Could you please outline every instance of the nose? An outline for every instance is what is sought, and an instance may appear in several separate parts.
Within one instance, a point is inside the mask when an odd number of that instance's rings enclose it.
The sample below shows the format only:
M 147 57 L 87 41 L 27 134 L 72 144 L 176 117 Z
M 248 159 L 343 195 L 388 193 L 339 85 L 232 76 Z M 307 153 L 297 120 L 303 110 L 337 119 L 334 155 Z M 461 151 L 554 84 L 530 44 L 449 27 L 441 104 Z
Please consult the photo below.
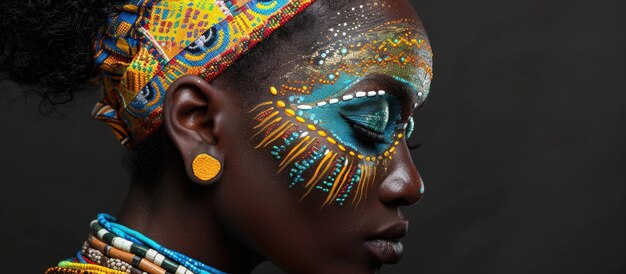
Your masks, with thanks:
M 398 149 L 396 154 L 390 167 L 394 167 L 390 174 L 386 177 L 379 187 L 379 199 L 385 204 L 396 206 L 409 206 L 418 202 L 422 197 L 424 190 L 423 182 L 420 175 L 412 161 L 409 151 L 405 144 Z

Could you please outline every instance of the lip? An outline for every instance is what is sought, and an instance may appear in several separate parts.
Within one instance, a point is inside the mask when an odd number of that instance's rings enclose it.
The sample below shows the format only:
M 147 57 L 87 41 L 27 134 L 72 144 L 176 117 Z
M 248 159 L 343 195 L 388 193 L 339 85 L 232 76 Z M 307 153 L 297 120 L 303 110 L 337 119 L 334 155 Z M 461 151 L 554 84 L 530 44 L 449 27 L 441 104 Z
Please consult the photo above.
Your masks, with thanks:
M 386 227 L 382 229 L 372 237 L 365 241 L 365 247 L 374 258 L 381 263 L 386 264 L 395 264 L 401 259 L 403 252 L 403 243 L 399 240 L 406 235 L 408 228 L 408 221 L 402 221 Z

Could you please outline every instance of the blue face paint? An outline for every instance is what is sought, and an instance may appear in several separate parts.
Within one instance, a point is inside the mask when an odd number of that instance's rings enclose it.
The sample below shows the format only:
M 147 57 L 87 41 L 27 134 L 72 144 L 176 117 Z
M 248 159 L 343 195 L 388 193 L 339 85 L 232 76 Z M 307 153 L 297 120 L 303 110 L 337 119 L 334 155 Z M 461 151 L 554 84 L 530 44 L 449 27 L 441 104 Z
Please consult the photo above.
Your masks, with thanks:
M 320 121 L 317 125 L 326 129 L 328 134 L 341 143 L 346 147 L 365 155 L 379 155 L 388 147 L 393 134 L 397 129 L 400 117 L 400 109 L 398 101 L 394 96 L 386 95 L 378 95 L 378 92 L 373 96 L 368 97 L 366 92 L 362 91 L 358 91 L 360 95 L 365 92 L 364 96 L 357 97 L 356 92 L 349 93 L 338 98 L 333 98 L 322 101 L 327 103 L 320 106 L 316 105 L 310 109 L 304 110 L 304 114 L 302 117 L 310 119 L 313 117 Z
M 375 133 L 383 134 L 387 128 L 389 123 L 390 115 L 389 105 L 386 98 L 368 99 L 354 103 L 348 102 L 341 108 L 339 112 L 341 115 L 348 123 L 360 126 Z
M 431 51 L 422 29 L 417 28 L 418 22 L 409 20 L 399 20 L 385 23 L 373 29 L 324 45 L 318 45 L 312 56 L 304 56 L 300 63 L 281 78 L 282 82 L 276 84 L 269 89 L 275 100 L 257 105 L 250 113 L 256 113 L 254 139 L 258 138 L 257 148 L 271 148 L 270 153 L 280 162 L 278 172 L 287 171 L 291 180 L 290 187 L 303 186 L 306 190 L 305 198 L 313 189 L 327 194 L 324 205 L 335 203 L 343 205 L 354 192 L 351 203 L 358 204 L 366 194 L 369 186 L 375 181 L 378 168 L 393 158 L 401 141 L 412 133 L 414 126 L 411 114 L 413 108 L 424 102 L 428 94 L 431 76 Z
M 411 137 L 414 130 L 414 121 L 413 117 L 410 117 L 408 121 L 406 132 L 406 138 L 409 139 Z

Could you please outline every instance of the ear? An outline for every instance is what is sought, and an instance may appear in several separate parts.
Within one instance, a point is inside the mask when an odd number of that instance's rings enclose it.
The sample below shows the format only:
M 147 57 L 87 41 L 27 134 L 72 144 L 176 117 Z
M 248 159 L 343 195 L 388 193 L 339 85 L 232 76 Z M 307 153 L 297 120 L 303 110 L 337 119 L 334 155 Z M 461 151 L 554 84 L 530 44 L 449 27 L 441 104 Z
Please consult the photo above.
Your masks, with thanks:
M 183 76 L 172 83 L 166 92 L 163 114 L 164 124 L 168 135 L 181 154 L 189 179 L 197 184 L 205 185 L 213 183 L 221 178 L 224 160 L 224 150 L 218 145 L 220 138 L 223 113 L 224 109 L 223 101 L 220 92 L 199 76 Z M 214 171 L 218 168 L 217 174 L 212 174 L 208 176 L 198 176 L 198 167 L 208 168 L 209 171 Z M 196 172 L 193 171 L 196 166 Z

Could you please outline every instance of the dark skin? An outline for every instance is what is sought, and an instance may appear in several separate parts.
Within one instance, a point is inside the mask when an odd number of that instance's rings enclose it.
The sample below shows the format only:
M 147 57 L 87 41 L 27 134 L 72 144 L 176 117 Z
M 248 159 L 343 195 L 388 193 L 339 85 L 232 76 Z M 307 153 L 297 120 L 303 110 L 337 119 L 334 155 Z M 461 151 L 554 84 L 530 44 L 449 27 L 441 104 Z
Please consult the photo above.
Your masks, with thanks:
M 248 99 L 232 95 L 237 92 L 229 82 L 218 78 L 210 83 L 197 76 L 184 76 L 175 81 L 168 89 L 164 104 L 164 124 L 169 141 L 166 150 L 164 174 L 150 192 L 139 186 L 132 187 L 117 221 L 139 231 L 165 246 L 229 273 L 249 273 L 261 262 L 269 260 L 290 273 L 372 273 L 377 271 L 383 263 L 394 263 L 398 258 L 383 262 L 373 257 L 363 245 L 365 241 L 394 227 L 402 237 L 408 225 L 401 208 L 417 203 L 421 197 L 421 178 L 412 162 L 406 141 L 399 145 L 393 159 L 376 177 L 372 190 L 358 206 L 338 206 L 333 204 L 321 208 L 326 195 L 315 192 L 303 199 L 304 188 L 287 188 L 288 176 L 283 173 L 277 174 L 276 160 L 268 156 L 267 150 L 257 150 L 251 140 L 254 123 L 248 107 L 272 98 L 266 92 Z M 277 83 L 300 62 L 297 57 L 311 53 L 310 45 L 293 44 L 286 46 L 281 64 L 273 70 L 267 81 Z M 213 180 L 206 182 L 195 177 L 191 168 L 194 157 L 201 153 L 208 153 L 223 163 L 222 172 Z M 394 5 L 381 8 L 379 22 L 407 18 L 417 20 L 417 16 L 408 1 L 395 1 Z M 400 96 L 403 110 L 407 113 L 413 106 L 414 96 Z M 329 17 L 328 25 L 340 23 L 341 18 Z M 369 80 L 361 85 L 377 86 L 376 80 Z M 324 8 L 313 5 L 309 8 L 323 12 Z

